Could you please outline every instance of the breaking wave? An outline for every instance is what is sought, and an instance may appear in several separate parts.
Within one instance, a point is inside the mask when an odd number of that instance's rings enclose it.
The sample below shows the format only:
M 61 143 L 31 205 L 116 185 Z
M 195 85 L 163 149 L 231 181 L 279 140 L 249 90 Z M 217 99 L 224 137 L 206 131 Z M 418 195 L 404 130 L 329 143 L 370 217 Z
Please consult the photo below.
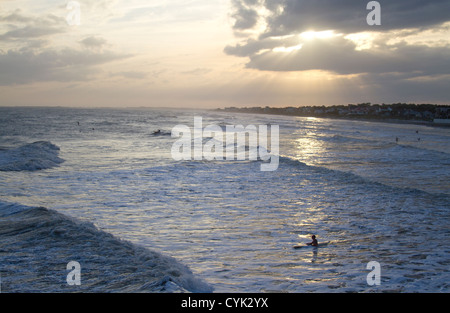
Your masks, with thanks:
M 19 147 L 0 151 L 0 171 L 34 171 L 48 169 L 56 166 L 65 161 L 58 157 L 60 148 L 48 141 L 37 141 L 37 142 L 26 144 Z
M 41 207 L 31 207 L 15 204 L 0 202 L 0 268 L 2 283 L 2 292 L 212 292 L 212 287 L 194 276 L 190 269 L 173 258 L 130 243 L 98 229 L 93 224 L 74 219 L 52 210 Z M 68 273 L 67 264 L 73 260 L 80 264 L 81 286 L 70 286 L 66 281 Z

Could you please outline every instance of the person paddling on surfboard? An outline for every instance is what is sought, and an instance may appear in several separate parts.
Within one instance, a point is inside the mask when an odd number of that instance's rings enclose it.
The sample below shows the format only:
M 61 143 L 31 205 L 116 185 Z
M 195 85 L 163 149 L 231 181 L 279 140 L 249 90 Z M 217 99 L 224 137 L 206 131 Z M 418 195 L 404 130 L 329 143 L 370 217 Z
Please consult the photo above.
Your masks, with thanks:
M 307 245 L 316 246 L 318 246 L 318 242 L 315 235 L 312 235 L 311 238 L 312 238 L 312 242 L 311 243 L 307 243 Z

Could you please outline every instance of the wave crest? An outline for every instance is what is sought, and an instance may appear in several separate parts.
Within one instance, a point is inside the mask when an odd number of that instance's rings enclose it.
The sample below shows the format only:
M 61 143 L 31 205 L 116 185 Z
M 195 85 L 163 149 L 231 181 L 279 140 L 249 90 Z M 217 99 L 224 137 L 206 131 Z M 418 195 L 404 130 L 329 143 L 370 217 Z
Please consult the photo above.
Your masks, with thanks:
M 61 163 L 65 161 L 58 157 L 60 149 L 59 147 L 47 141 L 38 141 L 32 143 L 26 144 L 16 148 L 0 151 L 0 171 L 35 171 L 52 168 L 59 165 Z
M 2 291 L 7 292 L 147 292 L 212 292 L 211 286 L 194 276 L 190 269 L 173 258 L 117 238 L 111 234 L 97 229 L 92 223 L 81 221 L 42 207 L 31 207 L 15 204 L 0 202 L 0 263 L 2 267 Z M 66 266 L 69 261 L 79 262 L 81 269 L 81 286 L 69 286 L 66 282 L 67 273 Z

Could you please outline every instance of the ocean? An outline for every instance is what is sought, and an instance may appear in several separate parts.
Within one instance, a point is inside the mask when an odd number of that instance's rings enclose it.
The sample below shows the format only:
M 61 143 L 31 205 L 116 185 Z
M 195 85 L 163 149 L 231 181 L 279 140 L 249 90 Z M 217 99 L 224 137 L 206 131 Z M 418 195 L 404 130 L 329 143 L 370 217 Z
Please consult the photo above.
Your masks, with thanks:
M 0 107 L 0 292 L 283 292 L 292 293 L 315 292 L 450 292 L 450 129 L 419 125 L 235 113 L 206 110 L 140 108 L 132 109 L 108 109 Z M 172 149 L 177 139 L 171 135 L 176 124 L 194 128 L 195 117 L 201 117 L 204 125 L 216 125 L 224 129 L 228 125 L 279 125 L 278 167 L 271 171 L 261 171 L 262 160 L 174 159 Z M 305 246 L 313 234 L 326 246 L 317 248 Z M 379 265 L 376 273 L 367 265 L 371 262 Z M 379 278 L 377 284 L 371 279 L 374 274 Z

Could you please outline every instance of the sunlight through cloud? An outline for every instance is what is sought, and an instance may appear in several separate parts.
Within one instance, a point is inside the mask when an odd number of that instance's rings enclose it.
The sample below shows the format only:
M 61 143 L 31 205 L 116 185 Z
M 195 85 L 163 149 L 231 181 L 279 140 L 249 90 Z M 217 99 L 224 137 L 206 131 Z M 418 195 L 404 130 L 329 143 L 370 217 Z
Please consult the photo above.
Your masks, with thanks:
M 299 44 L 299 45 L 288 47 L 277 47 L 272 50 L 274 52 L 286 52 L 288 53 L 293 52 L 299 50 L 303 47 L 303 44 Z
M 324 31 L 306 31 L 300 34 L 300 36 L 301 38 L 306 40 L 319 39 L 328 39 L 339 35 L 335 34 L 334 30 L 328 30 Z

